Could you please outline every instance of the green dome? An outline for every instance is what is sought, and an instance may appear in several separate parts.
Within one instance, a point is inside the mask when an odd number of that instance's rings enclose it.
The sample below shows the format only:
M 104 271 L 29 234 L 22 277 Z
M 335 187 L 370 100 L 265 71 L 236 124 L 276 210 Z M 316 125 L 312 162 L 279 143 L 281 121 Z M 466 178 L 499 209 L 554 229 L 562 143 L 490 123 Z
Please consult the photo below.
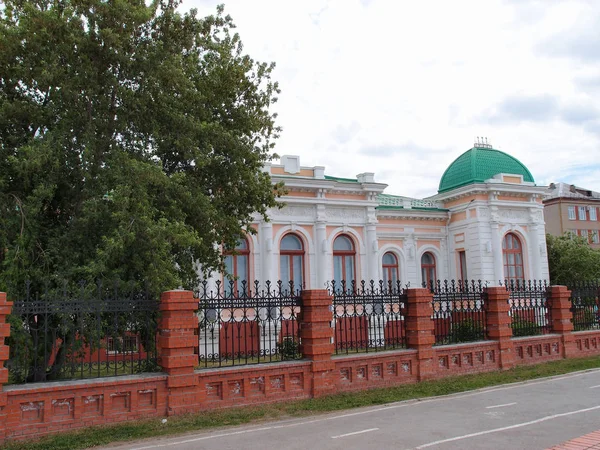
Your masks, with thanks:
M 447 169 L 443 175 L 440 182 L 438 192 L 440 193 L 470 184 L 483 182 L 497 174 L 501 173 L 522 175 L 525 182 L 535 182 L 528 169 L 519 161 L 515 158 L 501 151 L 490 148 L 486 148 L 474 147 L 459 156 Z

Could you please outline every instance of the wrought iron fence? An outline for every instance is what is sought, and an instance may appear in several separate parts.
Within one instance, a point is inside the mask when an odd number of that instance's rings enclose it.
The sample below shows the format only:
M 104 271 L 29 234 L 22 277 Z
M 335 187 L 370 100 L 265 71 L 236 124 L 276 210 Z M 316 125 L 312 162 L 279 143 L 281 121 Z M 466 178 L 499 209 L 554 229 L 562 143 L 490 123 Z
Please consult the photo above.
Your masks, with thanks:
M 439 280 L 435 283 L 431 282 L 429 288 L 433 295 L 432 303 L 435 341 L 435 345 L 441 345 L 483 340 L 487 339 L 485 301 L 485 285 L 482 281 L 454 280 Z
M 550 300 L 549 287 L 546 281 L 526 280 L 507 280 L 503 283 L 510 294 L 509 299 L 510 311 L 509 313 L 513 319 L 511 324 L 513 337 L 528 336 L 547 334 L 552 332 L 551 308 Z
M 81 283 L 75 288 L 47 289 L 42 293 L 32 293 L 28 282 L 24 298 L 13 300 L 12 312 L 8 319 L 12 329 L 9 340 L 10 352 L 7 365 L 9 372 L 9 383 L 24 383 L 124 375 L 158 370 L 156 348 L 158 300 L 146 292 L 136 292 L 124 285 L 103 286 L 101 282 L 93 286 Z
M 298 317 L 301 310 L 301 288 L 292 282 L 285 284 L 280 281 L 274 284 L 267 281 L 262 289 L 257 280 L 251 285 L 244 281 L 238 282 L 232 280 L 224 283 L 218 281 L 212 289 L 207 282 L 203 282 L 198 292 L 199 368 L 206 368 L 286 361 L 300 359 Z
M 328 289 L 333 298 L 333 319 L 335 350 L 336 354 L 355 352 L 374 352 L 393 349 L 405 348 L 405 328 L 404 319 L 407 296 L 405 288 L 400 281 L 387 283 L 383 281 L 376 282 L 372 280 L 368 282 L 362 281 L 358 283 L 334 282 L 328 283 Z
M 575 331 L 592 330 L 600 329 L 600 281 L 583 281 L 579 282 L 568 283 L 568 287 L 571 292 L 571 309 L 573 316 L 573 326 Z

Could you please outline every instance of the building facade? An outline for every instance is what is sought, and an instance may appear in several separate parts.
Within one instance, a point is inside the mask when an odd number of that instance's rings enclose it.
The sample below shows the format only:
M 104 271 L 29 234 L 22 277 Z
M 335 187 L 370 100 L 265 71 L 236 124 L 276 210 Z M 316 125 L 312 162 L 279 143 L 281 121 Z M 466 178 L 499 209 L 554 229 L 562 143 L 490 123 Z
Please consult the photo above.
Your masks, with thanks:
M 479 143 L 455 159 L 442 176 L 437 194 L 423 200 L 385 193 L 387 185 L 376 182 L 374 173 L 362 173 L 353 178 L 340 178 L 327 175 L 322 166 L 302 167 L 298 156 L 283 156 L 278 164 L 267 164 L 264 169 L 270 174 L 274 182 L 284 182 L 288 194 L 281 199 L 283 207 L 269 211 L 269 222 L 256 217 L 255 233 L 240 240 L 237 250 L 226 257 L 227 271 L 234 276 L 236 290 L 245 281 L 291 281 L 308 289 L 325 288 L 329 282 L 383 280 L 416 286 L 439 279 L 458 279 L 481 280 L 495 286 L 504 279 L 548 280 L 548 266 L 546 254 L 543 198 L 546 187 L 536 186 L 528 169 L 516 159 L 485 144 Z M 223 281 L 223 274 L 213 273 L 207 279 L 209 286 L 215 288 L 217 281 Z
M 547 232 L 556 236 L 569 232 L 587 239 L 591 247 L 600 249 L 600 193 L 565 183 L 553 183 L 549 186 L 544 204 L 544 214 Z

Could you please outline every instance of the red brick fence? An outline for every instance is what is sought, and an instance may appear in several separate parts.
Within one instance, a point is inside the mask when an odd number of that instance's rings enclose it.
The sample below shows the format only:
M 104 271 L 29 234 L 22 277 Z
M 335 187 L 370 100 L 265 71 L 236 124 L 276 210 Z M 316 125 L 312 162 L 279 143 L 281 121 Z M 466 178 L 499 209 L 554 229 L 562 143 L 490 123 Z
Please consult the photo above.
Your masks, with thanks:
M 532 337 L 512 338 L 507 289 L 500 287 L 487 288 L 486 311 L 486 327 L 489 340 L 453 345 L 434 346 L 434 322 L 432 318 L 432 295 L 428 289 L 409 288 L 404 322 L 407 349 L 334 356 L 334 331 L 332 327 L 332 298 L 326 290 L 311 290 L 302 292 L 302 310 L 299 326 L 303 360 L 213 369 L 195 370 L 198 363 L 198 318 L 196 313 L 198 302 L 190 291 L 168 291 L 161 296 L 158 348 L 159 363 L 162 373 L 95 379 L 4 386 L 0 393 L 0 441 L 37 437 L 66 430 L 149 417 L 160 417 L 224 407 L 317 397 L 337 392 L 352 391 L 410 383 L 452 375 L 508 369 L 517 365 L 600 354 L 600 330 L 573 332 L 570 293 L 564 286 L 552 286 L 550 293 L 552 333 Z M 9 379 L 4 363 L 10 355 L 4 339 L 9 336 L 10 328 L 5 322 L 12 307 L 5 294 L 0 293 L 0 386 Z

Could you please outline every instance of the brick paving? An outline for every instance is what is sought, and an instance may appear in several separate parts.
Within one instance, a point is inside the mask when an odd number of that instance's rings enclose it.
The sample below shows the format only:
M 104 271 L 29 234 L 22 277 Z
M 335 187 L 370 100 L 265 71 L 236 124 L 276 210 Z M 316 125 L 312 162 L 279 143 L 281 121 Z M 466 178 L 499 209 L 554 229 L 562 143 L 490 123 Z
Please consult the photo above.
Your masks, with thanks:
M 593 432 L 575 439 L 568 441 L 556 446 L 547 450 L 590 450 L 588 449 L 600 450 L 600 430 Z

